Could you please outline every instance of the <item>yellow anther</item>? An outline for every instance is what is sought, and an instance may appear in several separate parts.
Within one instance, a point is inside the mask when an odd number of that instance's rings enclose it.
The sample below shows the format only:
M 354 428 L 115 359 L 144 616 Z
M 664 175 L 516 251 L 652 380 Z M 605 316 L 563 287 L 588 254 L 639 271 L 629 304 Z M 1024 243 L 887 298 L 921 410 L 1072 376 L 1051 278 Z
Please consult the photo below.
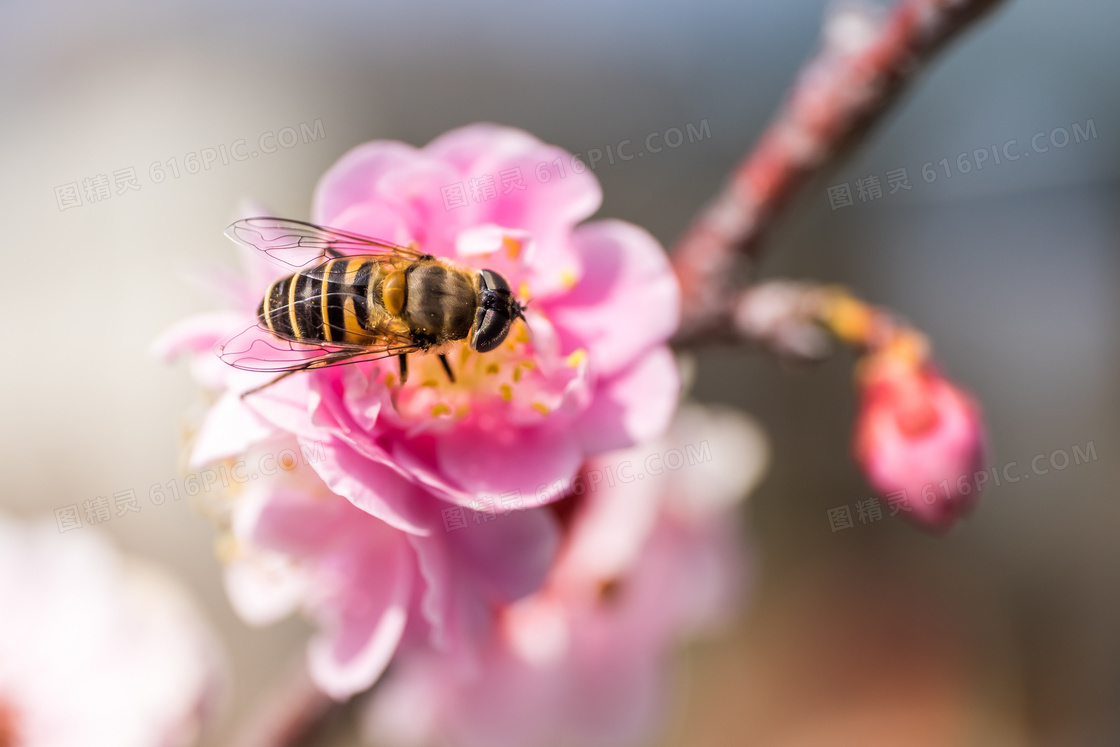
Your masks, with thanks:
M 229 563 L 238 559 L 241 554 L 241 549 L 236 538 L 229 533 L 218 538 L 214 544 L 215 553 L 218 559 L 223 563 Z
M 442 415 L 446 415 L 451 414 L 452 410 L 446 403 L 438 403 L 432 407 L 431 412 L 432 417 L 438 417 Z
M 570 367 L 575 368 L 581 365 L 587 359 L 587 353 L 585 349 L 579 348 L 569 355 L 566 360 L 566 364 Z
M 536 402 L 532 404 L 533 409 L 546 416 L 550 414 L 550 408 L 545 404 L 540 402 Z
M 434 379 L 428 379 L 422 382 L 421 386 L 426 387 L 438 387 L 438 382 Z
M 518 367 L 514 369 L 513 374 L 513 379 L 515 383 L 520 381 L 522 374 L 522 369 Z
M 575 274 L 575 273 L 570 270 L 564 270 L 561 274 L 560 280 L 562 284 L 567 290 L 571 290 L 576 286 L 578 279 Z
M 507 402 L 512 400 L 513 394 L 512 387 L 507 384 L 502 384 L 500 387 L 500 391 L 502 399 Z
M 517 258 L 521 253 L 523 246 L 521 241 L 515 238 L 508 236 L 504 236 L 502 240 L 502 244 L 510 258 Z
M 500 372 L 500 366 L 496 363 L 492 363 L 487 366 L 486 371 L 487 374 L 495 375 Z

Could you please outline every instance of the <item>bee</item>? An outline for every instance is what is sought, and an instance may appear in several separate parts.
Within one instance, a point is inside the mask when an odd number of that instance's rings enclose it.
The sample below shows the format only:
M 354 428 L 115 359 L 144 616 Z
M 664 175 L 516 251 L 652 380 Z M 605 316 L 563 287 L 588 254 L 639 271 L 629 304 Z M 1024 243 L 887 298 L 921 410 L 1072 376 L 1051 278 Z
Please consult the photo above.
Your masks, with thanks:
M 470 271 L 411 247 L 406 247 L 340 230 L 291 219 L 256 217 L 235 221 L 224 233 L 233 240 L 295 271 L 270 285 L 258 307 L 256 324 L 220 344 L 218 354 L 222 361 L 241 370 L 281 373 L 277 378 L 241 395 L 245 397 L 297 372 L 397 356 L 401 383 L 407 381 L 409 354 L 437 354 L 450 381 L 456 380 L 445 355 L 452 343 L 465 339 L 472 350 L 485 354 L 502 344 L 516 319 L 524 319 L 524 306 L 515 298 L 506 279 L 492 270 Z

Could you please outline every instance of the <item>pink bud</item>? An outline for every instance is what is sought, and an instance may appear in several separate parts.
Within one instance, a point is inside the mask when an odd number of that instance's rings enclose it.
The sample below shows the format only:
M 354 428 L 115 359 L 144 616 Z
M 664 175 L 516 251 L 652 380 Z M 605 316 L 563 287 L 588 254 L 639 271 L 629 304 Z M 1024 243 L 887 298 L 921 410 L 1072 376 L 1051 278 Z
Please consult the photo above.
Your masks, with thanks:
M 861 377 L 861 402 L 854 433 L 855 455 L 871 485 L 911 519 L 935 531 L 945 530 L 975 505 L 977 492 L 973 477 L 983 464 L 984 430 L 978 405 L 972 398 L 944 378 L 930 364 L 919 364 L 884 353 L 869 360 Z

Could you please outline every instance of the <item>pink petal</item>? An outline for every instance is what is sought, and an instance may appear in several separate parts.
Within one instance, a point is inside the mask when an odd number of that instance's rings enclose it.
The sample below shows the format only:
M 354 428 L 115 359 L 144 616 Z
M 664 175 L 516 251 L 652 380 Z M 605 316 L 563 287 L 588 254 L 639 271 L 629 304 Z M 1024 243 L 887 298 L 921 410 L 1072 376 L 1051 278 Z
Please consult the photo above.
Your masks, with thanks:
M 462 178 L 467 179 L 493 175 L 497 189 L 495 197 L 455 210 L 470 214 L 470 225 L 489 223 L 528 230 L 539 242 L 550 243 L 561 240 L 570 227 L 592 215 L 601 204 L 602 191 L 589 168 L 577 173 L 572 169 L 571 154 L 558 147 L 546 145 L 521 130 L 483 123 L 448 132 L 428 145 L 424 151 L 431 156 L 454 164 Z M 524 190 L 503 184 L 503 172 L 520 172 Z
M 297 609 L 306 592 L 303 575 L 294 573 L 287 560 L 279 556 L 269 556 L 263 553 L 257 553 L 249 557 L 236 560 L 226 567 L 223 579 L 228 598 L 240 618 L 251 626 L 262 626 L 271 624 L 291 614 Z
M 254 546 L 299 558 L 310 557 L 330 549 L 352 533 L 360 533 L 364 527 L 376 521 L 341 497 L 323 492 L 321 486 L 307 486 L 285 482 L 250 488 L 241 498 L 234 511 L 233 526 L 236 537 Z
M 644 350 L 667 341 L 679 324 L 680 303 L 679 288 L 664 251 L 650 234 L 637 226 L 619 221 L 601 221 L 578 227 L 573 235 L 573 242 L 583 261 L 583 274 L 575 288 L 568 294 L 549 305 L 549 315 L 561 334 L 565 351 L 585 346 L 590 354 L 592 369 L 600 375 L 609 375 L 632 363 Z
M 392 469 L 369 460 L 338 439 L 331 438 L 324 443 L 326 458 L 313 463 L 313 467 L 332 491 L 346 498 L 359 508 L 395 528 L 410 534 L 426 535 L 431 532 L 423 510 L 424 501 L 433 500 L 422 489 L 403 478 Z
M 190 467 L 193 469 L 242 454 L 250 447 L 275 435 L 276 429 L 247 406 L 236 392 L 225 392 L 206 414 L 196 438 L 190 459 Z
M 353 205 L 338 215 L 329 225 L 364 236 L 406 246 L 414 237 L 411 229 L 395 207 L 379 202 L 372 202 Z
M 457 563 L 462 564 L 462 573 L 481 589 L 492 603 L 508 604 L 538 589 L 546 576 L 559 547 L 560 530 L 553 513 L 544 507 L 526 510 L 517 510 L 507 515 L 484 515 L 464 508 L 468 516 L 468 528 L 447 533 L 446 540 Z
M 317 222 L 361 233 L 385 230 L 385 212 L 396 214 L 404 229 L 395 229 L 398 237 L 403 234 L 420 243 L 424 251 L 439 255 L 450 255 L 454 237 L 466 218 L 461 212 L 448 211 L 443 202 L 442 187 L 462 179 L 450 165 L 400 143 L 380 142 L 360 146 L 346 155 L 321 178 L 312 215 Z
M 436 649 L 452 657 L 453 668 L 457 670 L 473 671 L 477 665 L 477 647 L 489 630 L 491 613 L 475 588 L 465 583 L 449 545 L 444 539 L 440 531 L 428 537 L 410 535 L 408 539 L 416 555 L 418 568 L 424 585 L 419 601 L 420 613 L 429 628 L 429 642 Z
M 430 142 L 425 148 L 425 152 L 432 157 L 449 162 L 461 173 L 471 173 L 493 162 L 521 155 L 541 145 L 538 139 L 524 131 L 491 123 L 476 123 L 447 132 Z
M 233 311 L 216 311 L 195 315 L 179 321 L 163 332 L 149 345 L 150 354 L 164 361 L 170 361 L 182 354 L 211 354 L 216 343 L 244 324 L 245 317 L 244 313 Z
M 343 700 L 370 687 L 380 676 L 395 653 L 408 621 L 407 607 L 415 570 L 409 546 L 400 535 L 387 531 L 363 543 L 355 543 L 344 549 L 332 571 L 334 578 L 327 581 L 328 593 L 320 606 L 321 631 L 310 642 L 308 650 L 309 671 L 316 684 L 333 698 Z
M 385 174 L 394 169 L 408 166 L 418 158 L 418 151 L 410 145 L 395 141 L 374 141 L 357 146 L 346 153 L 320 178 L 313 199 L 312 220 L 317 223 L 341 228 L 338 222 L 340 216 L 354 206 L 376 202 L 380 196 L 377 189 L 379 179 Z
M 678 401 L 680 386 L 680 377 L 673 354 L 667 347 L 660 347 L 643 356 L 635 365 L 598 386 L 594 399 L 582 415 L 577 427 L 587 452 L 594 453 L 627 447 L 659 436 L 669 424 Z
M 448 476 L 469 493 L 489 496 L 496 503 L 501 493 L 519 493 L 526 502 L 531 501 L 539 489 L 558 480 L 566 481 L 577 471 L 583 457 L 578 441 L 569 431 L 544 427 L 506 430 L 498 433 L 482 432 L 465 425 L 439 438 L 437 448 L 439 465 Z
M 298 436 L 303 440 L 316 443 L 323 440 L 324 433 L 312 423 L 309 408 L 311 378 L 319 373 L 301 374 L 289 377 L 258 392 L 252 394 L 242 400 L 248 407 L 276 428 Z M 268 382 L 272 375 L 235 371 L 230 391 L 239 393 Z

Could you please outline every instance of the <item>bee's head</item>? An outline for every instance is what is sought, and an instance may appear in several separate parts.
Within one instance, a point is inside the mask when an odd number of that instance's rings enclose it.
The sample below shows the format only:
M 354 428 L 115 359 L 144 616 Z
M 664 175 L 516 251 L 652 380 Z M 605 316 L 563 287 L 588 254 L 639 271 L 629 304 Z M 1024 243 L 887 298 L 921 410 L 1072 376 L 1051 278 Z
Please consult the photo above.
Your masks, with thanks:
M 479 294 L 479 303 L 469 342 L 471 349 L 480 352 L 488 352 L 498 347 L 506 338 L 513 321 L 523 317 L 523 308 L 513 295 L 508 283 L 500 274 L 485 268 L 478 273 Z

